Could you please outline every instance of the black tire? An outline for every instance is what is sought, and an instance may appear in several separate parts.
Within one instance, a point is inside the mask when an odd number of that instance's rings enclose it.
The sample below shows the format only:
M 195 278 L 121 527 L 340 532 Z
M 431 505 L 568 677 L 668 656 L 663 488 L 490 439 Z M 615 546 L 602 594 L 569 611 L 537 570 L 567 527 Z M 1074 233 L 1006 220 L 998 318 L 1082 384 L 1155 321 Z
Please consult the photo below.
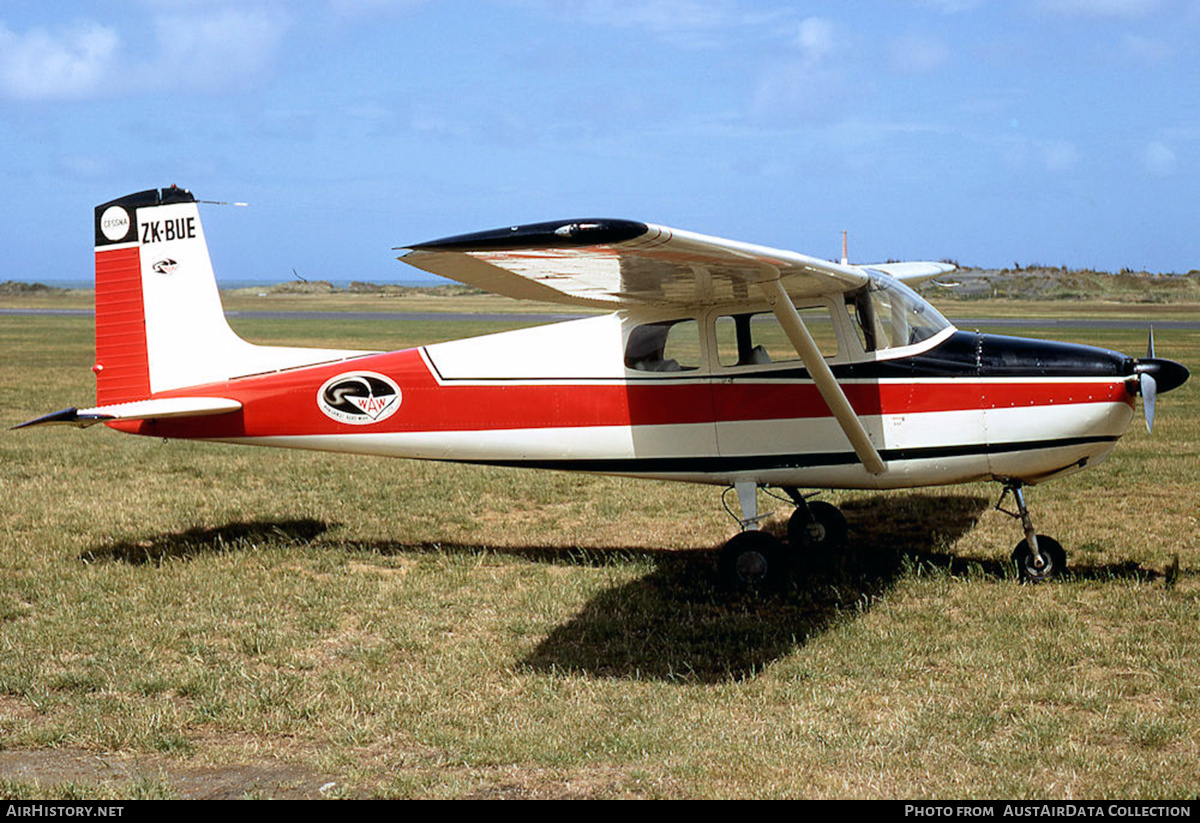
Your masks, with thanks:
M 846 543 L 847 525 L 844 515 L 835 505 L 822 501 L 813 501 L 795 510 L 788 522 L 788 541 L 794 551 L 801 550 L 807 553 L 825 553 L 842 548 Z
M 1022 583 L 1040 583 L 1062 575 L 1066 569 L 1066 552 L 1057 541 L 1045 535 L 1037 535 L 1038 548 L 1045 564 L 1040 569 L 1034 566 L 1032 553 L 1027 540 L 1023 539 L 1013 551 L 1012 558 L 1017 570 L 1018 578 Z
M 722 585 L 730 591 L 739 592 L 770 592 L 782 587 L 787 575 L 787 559 L 779 539 L 760 531 L 744 531 L 729 540 L 721 550 L 719 560 L 719 574 Z

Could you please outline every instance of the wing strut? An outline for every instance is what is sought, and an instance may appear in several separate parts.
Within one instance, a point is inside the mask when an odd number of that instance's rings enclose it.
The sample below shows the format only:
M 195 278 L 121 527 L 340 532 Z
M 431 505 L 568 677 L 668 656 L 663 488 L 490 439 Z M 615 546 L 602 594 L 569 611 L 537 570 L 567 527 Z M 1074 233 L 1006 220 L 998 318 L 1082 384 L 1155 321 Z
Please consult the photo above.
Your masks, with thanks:
M 886 467 L 859 418 L 853 409 L 800 316 L 777 277 L 757 282 L 789 339 L 802 360 L 820 393 L 867 470 L 874 475 L 882 474 Z

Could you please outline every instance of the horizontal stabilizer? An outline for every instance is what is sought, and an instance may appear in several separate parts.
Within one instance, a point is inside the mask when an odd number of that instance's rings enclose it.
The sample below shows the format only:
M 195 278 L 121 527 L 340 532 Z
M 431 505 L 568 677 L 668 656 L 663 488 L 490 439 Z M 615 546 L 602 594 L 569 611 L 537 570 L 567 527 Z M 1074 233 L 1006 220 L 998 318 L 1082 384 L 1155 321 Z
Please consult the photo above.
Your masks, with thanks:
M 138 420 L 177 417 L 186 417 L 225 414 L 242 409 L 242 404 L 238 401 L 224 398 L 204 397 L 178 397 L 137 401 L 83 409 L 71 408 L 39 417 L 13 427 L 15 429 L 43 425 L 68 425 L 83 428 L 99 423 L 126 420 Z

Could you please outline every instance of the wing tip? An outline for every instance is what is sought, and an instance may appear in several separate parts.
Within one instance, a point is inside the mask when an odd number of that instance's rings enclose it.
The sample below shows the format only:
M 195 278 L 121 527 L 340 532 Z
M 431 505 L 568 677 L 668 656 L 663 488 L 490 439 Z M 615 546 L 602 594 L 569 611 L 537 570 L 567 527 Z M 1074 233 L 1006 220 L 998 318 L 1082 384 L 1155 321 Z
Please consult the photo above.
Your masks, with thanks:
M 908 284 L 920 283 L 957 270 L 958 265 L 946 262 L 911 261 L 866 265 L 864 268 L 881 272 Z

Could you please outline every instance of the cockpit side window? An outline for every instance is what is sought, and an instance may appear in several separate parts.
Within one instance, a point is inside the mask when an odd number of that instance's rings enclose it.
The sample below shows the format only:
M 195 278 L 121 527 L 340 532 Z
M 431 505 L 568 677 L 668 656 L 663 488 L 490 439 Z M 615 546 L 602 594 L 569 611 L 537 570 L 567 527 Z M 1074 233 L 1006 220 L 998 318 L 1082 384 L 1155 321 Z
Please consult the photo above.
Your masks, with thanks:
M 697 370 L 700 366 L 701 351 L 698 321 L 692 319 L 682 319 L 645 324 L 632 329 L 626 345 L 625 364 L 628 369 L 651 372 L 677 372 Z

